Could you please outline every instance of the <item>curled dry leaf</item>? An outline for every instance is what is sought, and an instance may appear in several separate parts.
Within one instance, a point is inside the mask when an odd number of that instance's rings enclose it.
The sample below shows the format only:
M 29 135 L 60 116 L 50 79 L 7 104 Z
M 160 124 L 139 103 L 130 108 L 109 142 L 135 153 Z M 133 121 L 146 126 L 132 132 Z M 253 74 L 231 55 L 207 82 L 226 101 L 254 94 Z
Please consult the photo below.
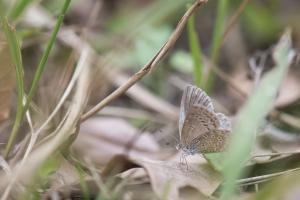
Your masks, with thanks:
M 259 142 L 260 140 L 263 145 L 264 143 L 264 148 L 267 149 L 267 148 L 273 152 L 286 154 L 288 152 L 299 152 L 300 150 L 300 137 L 297 132 L 288 132 L 280 129 L 271 124 L 270 124 L 265 127 L 264 132 L 259 138 Z
M 128 187 L 133 188 L 141 185 L 145 186 L 150 183 L 153 192 L 157 198 L 142 198 L 143 195 L 138 198 L 132 198 L 135 199 L 164 199 L 168 200 L 185 199 L 213 199 L 212 194 L 217 188 L 221 181 L 220 174 L 212 169 L 208 163 L 207 164 L 203 157 L 200 161 L 199 158 L 196 163 L 188 164 L 188 170 L 186 165 L 171 161 L 158 161 L 147 159 L 130 159 L 124 156 L 114 156 L 114 157 L 105 168 L 102 173 L 103 180 L 111 180 L 111 177 L 117 176 L 126 181 L 124 186 L 125 196 L 128 191 Z M 130 191 L 132 196 L 135 197 L 140 193 L 135 189 Z M 113 184 L 117 186 L 120 180 Z M 147 190 L 147 194 L 151 194 L 151 192 Z
M 63 157 L 59 157 L 60 162 L 59 167 L 51 176 L 51 190 L 55 190 L 66 185 L 76 184 L 76 183 L 80 182 L 80 179 L 79 174 L 76 170 L 75 166 Z
M 9 116 L 11 105 L 12 100 L 11 102 L 14 86 L 15 88 L 15 75 L 13 65 L 11 60 L 10 57 L 8 45 L 4 40 L 4 36 L 0 34 L 0 122 L 8 118 Z
M 160 198 L 173 200 L 180 199 L 180 189 L 188 189 L 187 186 L 197 189 L 205 199 L 209 199 L 210 197 L 220 184 L 221 180 L 220 174 L 211 168 L 208 163 L 196 164 L 188 164 L 188 166 L 181 164 L 177 162 L 167 161 L 141 160 L 134 160 L 134 162 L 144 167 L 147 171 L 149 175 L 151 182 L 152 187 L 154 191 Z
M 291 69 L 284 81 L 279 92 L 279 95 L 275 103 L 275 106 L 278 107 L 282 107 L 288 105 L 297 100 L 300 98 L 300 87 L 299 72 L 295 70 Z
M 300 85 L 299 74 L 298 70 L 292 69 L 290 69 L 290 70 L 282 83 L 282 84 L 278 93 L 275 103 L 274 102 L 275 107 L 283 107 L 288 105 L 294 102 L 300 98 Z M 234 73 L 233 78 L 238 84 L 239 82 L 239 87 L 243 92 L 249 96 L 254 89 L 253 80 L 248 79 L 247 76 L 246 72 L 243 70 L 237 69 Z M 232 96 L 236 96 L 236 95 L 235 91 L 231 89 Z M 235 103 L 235 106 L 239 106 L 239 105 Z
M 114 155 L 123 154 L 127 154 L 132 157 L 137 158 L 154 158 L 158 156 L 159 146 L 151 136 L 147 133 L 140 134 L 140 131 L 132 126 L 124 120 L 115 118 L 99 118 L 101 117 L 88 120 L 81 125 L 79 134 L 76 140 L 73 145 L 73 149 L 74 149 L 76 153 L 84 157 L 88 157 L 90 160 L 99 165 L 103 165 L 107 163 Z

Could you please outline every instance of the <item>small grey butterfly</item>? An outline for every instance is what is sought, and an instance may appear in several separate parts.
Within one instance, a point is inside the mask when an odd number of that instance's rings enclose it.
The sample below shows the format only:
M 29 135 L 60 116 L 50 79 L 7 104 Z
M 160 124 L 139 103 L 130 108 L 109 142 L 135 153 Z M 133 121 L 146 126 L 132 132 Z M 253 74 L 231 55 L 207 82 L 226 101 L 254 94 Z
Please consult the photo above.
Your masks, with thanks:
M 226 146 L 227 140 L 231 131 L 231 123 L 227 117 L 224 114 L 215 112 L 212 102 L 209 96 L 202 90 L 196 86 L 188 85 L 185 89 L 182 97 L 180 110 L 179 123 L 180 144 L 178 144 L 176 148 L 182 151 L 184 155 L 193 155 L 197 153 L 209 153 L 225 151 L 224 150 Z

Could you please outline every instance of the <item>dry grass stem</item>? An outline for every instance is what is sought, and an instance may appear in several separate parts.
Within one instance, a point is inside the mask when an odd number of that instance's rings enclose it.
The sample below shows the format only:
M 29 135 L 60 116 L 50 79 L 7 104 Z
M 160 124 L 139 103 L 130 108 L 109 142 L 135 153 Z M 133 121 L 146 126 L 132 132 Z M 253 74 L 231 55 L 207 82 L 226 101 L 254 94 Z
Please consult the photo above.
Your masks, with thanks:
M 68 115 L 66 119 L 62 125 L 59 130 L 56 130 L 56 134 L 48 140 L 38 147 L 25 159 L 20 163 L 23 165 L 17 165 L 13 170 L 12 176 L 2 174 L 0 189 L 5 191 L 0 199 L 8 199 L 9 195 L 14 187 L 15 183 L 22 183 L 26 185 L 30 184 L 36 172 L 47 159 L 60 149 L 61 146 L 74 134 L 76 134 L 77 129 L 77 125 L 80 117 L 85 106 L 88 94 L 88 89 L 90 73 L 89 74 L 90 68 L 89 62 L 87 62 L 87 58 L 85 57 L 88 53 L 86 52 L 84 55 L 85 60 L 82 60 L 79 64 L 83 66 L 78 66 L 79 69 L 85 67 L 79 75 L 77 83 L 76 91 L 74 95 L 73 100 L 70 105 Z
M 63 43 L 72 48 L 76 51 L 81 51 L 84 46 L 90 46 L 90 51 L 91 62 L 96 66 L 105 66 L 101 69 L 106 71 L 106 75 L 113 78 L 110 78 L 115 86 L 118 87 L 125 84 L 129 78 L 128 76 L 123 73 L 116 70 L 109 64 L 109 60 L 114 59 L 111 53 L 107 55 L 98 55 L 94 50 L 87 42 L 77 35 L 75 31 L 68 27 L 62 27 L 58 39 Z M 149 108 L 169 118 L 177 120 L 178 111 L 176 107 L 147 91 L 141 86 L 137 81 L 130 91 L 126 91 L 128 95 L 136 101 Z M 32 26 L 36 26 L 40 28 L 45 26 L 50 28 L 54 24 L 51 20 L 50 16 L 45 13 L 41 7 L 32 7 L 30 11 L 27 19 L 28 23 Z M 144 89 L 143 94 L 146 94 L 151 101 L 144 101 L 146 100 L 141 98 L 141 94 L 137 93 Z M 37 18 L 43 19 L 40 23 L 31 20 Z M 156 103 L 160 106 L 152 106 Z M 155 103 L 151 102 L 152 101 L 156 102 Z
M 97 113 L 98 112 L 113 101 L 122 95 L 131 87 L 142 78 L 151 71 L 152 71 L 159 61 L 166 55 L 168 51 L 172 48 L 184 29 L 188 19 L 196 10 L 199 7 L 203 4 L 207 2 L 207 0 L 197 0 L 186 12 L 181 19 L 178 24 L 176 28 L 167 41 L 158 52 L 144 67 L 131 77 L 130 77 L 128 81 L 121 86 L 108 96 L 105 98 L 94 107 L 82 116 L 81 119 L 82 122 L 86 120 Z
M 237 22 L 237 21 L 239 18 L 243 10 L 244 10 L 247 5 L 251 0 L 243 0 L 243 1 L 239 6 L 235 13 L 233 15 L 229 20 L 229 22 L 224 32 L 222 37 L 222 41 L 220 46 L 224 46 L 223 45 L 226 40 L 229 33 L 232 28 Z
M 264 154 L 254 155 L 253 154 L 252 159 L 260 157 L 264 157 L 275 156 L 279 156 L 288 155 L 299 154 L 300 152 L 300 151 L 288 151 L 290 152 L 286 152 L 270 153 Z
M 296 168 L 294 169 L 286 170 L 282 172 L 280 172 L 264 175 L 252 177 L 238 180 L 237 183 L 240 184 L 251 183 L 255 181 L 261 181 L 267 179 L 273 178 L 284 175 L 295 172 L 300 170 L 300 168 Z

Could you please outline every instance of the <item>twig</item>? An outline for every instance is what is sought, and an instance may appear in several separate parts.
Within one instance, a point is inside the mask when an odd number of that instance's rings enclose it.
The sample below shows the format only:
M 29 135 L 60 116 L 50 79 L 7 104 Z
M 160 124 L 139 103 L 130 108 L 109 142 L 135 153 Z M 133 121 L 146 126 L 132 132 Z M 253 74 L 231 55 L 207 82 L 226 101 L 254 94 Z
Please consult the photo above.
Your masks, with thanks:
M 203 56 L 205 60 L 206 63 L 207 61 L 207 65 L 210 66 L 212 71 L 224 81 L 228 83 L 230 87 L 236 91 L 242 98 L 246 99 L 249 95 L 240 87 L 238 83 L 225 72 L 220 68 L 216 67 L 210 60 L 210 59 L 204 56 Z
M 291 126 L 299 130 L 300 130 L 300 119 L 292 115 L 285 113 L 281 112 L 278 110 L 274 109 L 270 114 L 270 117 L 274 119 L 278 119 L 287 124 L 290 126 Z
M 90 51 L 91 63 L 96 66 L 101 66 L 101 70 L 106 70 L 100 73 L 105 74 L 114 86 L 117 88 L 126 83 L 130 76 L 124 74 L 115 69 L 111 64 L 111 60 L 115 59 L 113 53 L 109 53 L 105 55 L 99 55 L 90 45 L 87 41 L 78 36 L 74 30 L 69 27 L 62 27 L 58 39 L 64 44 L 71 47 L 72 49 L 77 50 L 77 54 L 81 52 L 84 46 L 90 46 Z M 143 88 L 140 83 L 137 82 L 131 89 L 126 91 L 126 94 L 135 101 L 152 110 L 161 114 L 168 119 L 177 120 L 178 114 L 177 107 L 176 107 L 153 94 Z M 26 19 L 31 26 L 39 28 L 44 27 L 50 28 L 54 26 L 54 21 L 50 21 L 51 17 L 46 14 L 41 7 L 32 7 L 27 18 Z M 34 19 L 44 19 L 42 22 L 31 21 Z M 146 94 L 149 101 L 144 101 L 144 97 L 141 97 Z M 152 105 L 158 103 L 160 104 L 155 106 Z M 142 91 L 144 94 L 139 93 Z
M 300 151 L 291 151 L 289 152 L 283 152 L 273 153 L 263 154 L 253 155 L 251 159 L 257 158 L 260 157 L 276 156 L 288 155 L 299 154 L 300 152 Z
M 116 99 L 122 95 L 131 87 L 137 82 L 145 76 L 145 75 L 154 70 L 154 68 L 157 64 L 167 53 L 174 45 L 177 40 L 181 34 L 181 33 L 185 27 L 186 23 L 188 19 L 195 11 L 195 10 L 203 4 L 207 2 L 207 0 L 197 0 L 186 12 L 181 19 L 178 24 L 176 28 L 167 41 L 153 58 L 141 69 L 130 78 L 121 86 L 108 96 L 105 98 L 94 107 L 86 113 L 81 117 L 81 122 L 85 121 L 87 119 L 95 114 Z
M 232 28 L 236 23 L 238 19 L 242 12 L 250 1 L 251 0 L 243 0 L 243 1 L 240 5 L 237 10 L 230 19 L 229 22 L 229 23 L 226 28 L 223 34 L 221 44 L 220 46 L 224 46 L 223 45 L 229 33 Z
M 292 169 L 280 172 L 274 173 L 258 176 L 247 178 L 241 179 L 236 182 L 239 184 L 241 184 L 250 183 L 254 181 L 258 181 L 266 179 L 268 179 L 276 177 L 283 175 L 285 175 L 293 172 L 298 171 L 300 170 L 300 168 L 296 168 Z
M 243 0 L 243 1 L 239 6 L 237 10 L 229 20 L 229 22 L 225 29 L 224 34 L 223 32 L 222 40 L 220 44 L 220 49 L 224 44 L 225 40 L 226 40 L 228 35 L 232 28 L 237 22 L 238 19 L 242 12 L 250 1 L 251 0 Z M 221 78 L 225 81 L 229 83 L 229 85 L 239 93 L 243 97 L 247 97 L 248 95 L 236 84 L 234 82 L 226 73 L 219 68 L 210 63 L 209 66 L 211 66 L 212 71 L 213 71 Z

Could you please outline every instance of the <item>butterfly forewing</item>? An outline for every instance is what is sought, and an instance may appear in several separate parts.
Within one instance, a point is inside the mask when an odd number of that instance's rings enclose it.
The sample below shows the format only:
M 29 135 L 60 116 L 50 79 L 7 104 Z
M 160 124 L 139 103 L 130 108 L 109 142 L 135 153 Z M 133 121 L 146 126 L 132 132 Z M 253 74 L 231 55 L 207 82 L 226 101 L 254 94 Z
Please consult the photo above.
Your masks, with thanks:
M 202 106 L 192 106 L 189 111 L 184 121 L 181 133 L 180 134 L 180 139 L 182 144 L 186 146 L 188 146 L 192 141 L 194 139 L 208 132 L 215 131 L 219 126 L 219 121 L 217 117 L 213 112 L 209 111 L 206 107 Z
M 180 109 L 179 124 L 179 132 L 181 132 L 183 128 L 184 120 L 185 122 L 186 117 L 190 111 L 190 108 L 193 107 L 198 106 L 202 106 L 206 108 L 208 110 L 212 112 L 214 110 L 212 102 L 210 98 L 204 91 L 197 87 L 196 86 L 188 85 L 185 89 L 182 97 Z

